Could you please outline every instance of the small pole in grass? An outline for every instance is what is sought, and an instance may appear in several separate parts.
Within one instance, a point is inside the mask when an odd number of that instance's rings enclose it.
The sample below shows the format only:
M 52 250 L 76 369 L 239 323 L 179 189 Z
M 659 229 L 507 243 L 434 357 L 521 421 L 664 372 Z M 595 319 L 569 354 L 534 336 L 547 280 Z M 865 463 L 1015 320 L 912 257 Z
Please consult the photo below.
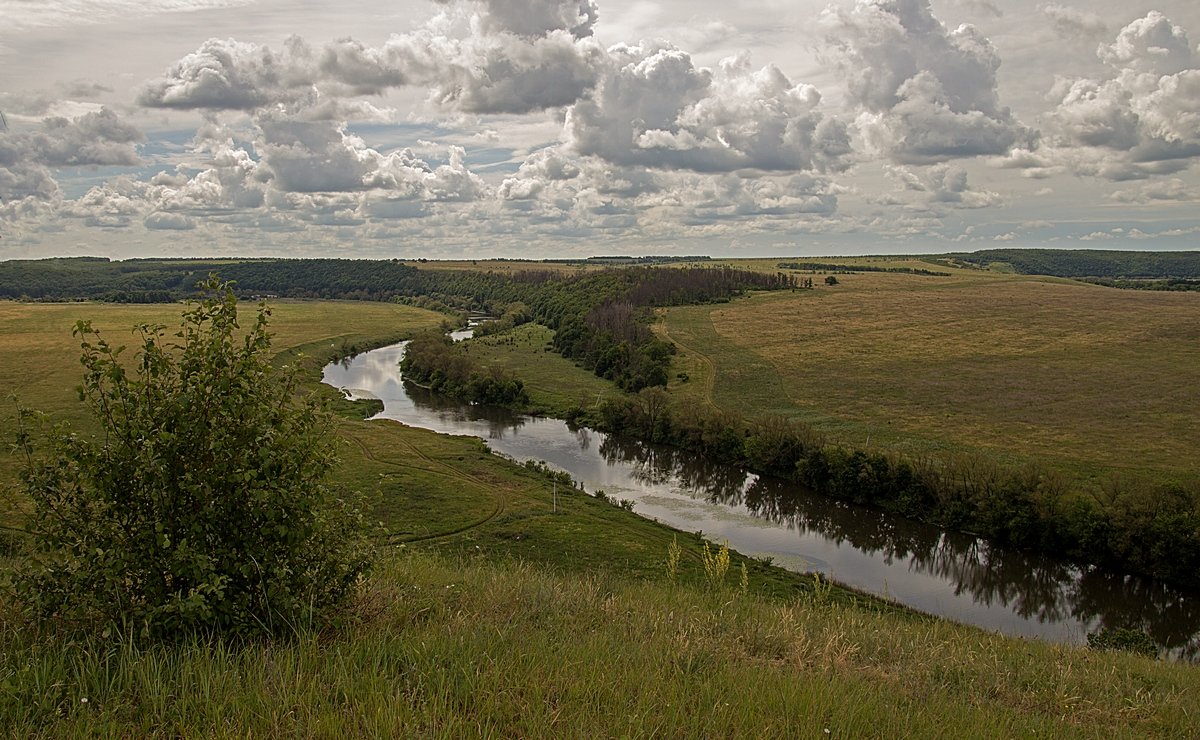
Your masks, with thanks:
M 554 481 L 553 484 L 552 494 L 553 506 L 553 513 L 557 513 L 557 481 Z

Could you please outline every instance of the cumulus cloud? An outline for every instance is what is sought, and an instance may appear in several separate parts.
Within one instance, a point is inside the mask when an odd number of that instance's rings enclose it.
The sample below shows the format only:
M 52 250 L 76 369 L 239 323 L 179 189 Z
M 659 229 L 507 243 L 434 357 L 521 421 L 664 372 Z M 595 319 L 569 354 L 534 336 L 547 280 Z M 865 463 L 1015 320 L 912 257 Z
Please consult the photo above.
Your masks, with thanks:
M 146 228 L 152 230 L 162 230 L 185 231 L 196 228 L 196 220 L 182 214 L 158 211 L 149 215 L 143 221 Z
M 1053 90 L 1059 102 L 1052 114 L 1063 158 L 1077 171 L 1120 181 L 1183 171 L 1200 153 L 1200 56 L 1195 52 L 1185 31 L 1156 10 L 1122 28 L 1113 43 L 1099 46 L 1098 57 L 1112 70 L 1109 78 L 1062 80 Z
M 58 185 L 52 173 L 52 168 L 109 165 L 136 165 L 141 162 L 136 146 L 143 138 L 140 131 L 107 108 L 71 119 L 54 117 L 44 119 L 38 128 L 31 130 L 0 130 L 0 202 L 10 203 L 28 198 L 40 200 L 53 199 L 58 193 Z
M 716 172 L 750 169 L 773 171 L 835 170 L 844 167 L 843 159 L 850 149 L 845 125 L 819 112 L 820 93 L 810 85 L 794 84 L 773 64 L 753 71 L 746 56 L 725 59 L 716 70 L 695 65 L 687 53 L 666 43 L 645 43 L 639 46 L 618 46 L 610 49 L 605 71 L 595 93 L 568 109 L 564 135 L 566 146 L 577 154 L 598 156 L 612 163 Z
M 1168 180 L 1146 183 L 1134 188 L 1116 190 L 1109 196 L 1110 200 L 1123 203 L 1146 203 L 1157 201 L 1193 202 L 1200 199 L 1200 194 L 1186 184 L 1182 179 L 1172 178 Z
M 903 185 L 905 189 L 923 194 L 923 202 L 927 205 L 969 209 L 989 207 L 1000 203 L 1000 198 L 997 193 L 972 189 L 969 185 L 967 172 L 963 168 L 945 163 L 922 168 L 900 167 L 889 168 L 888 174 Z
M 991 42 L 969 24 L 949 31 L 932 13 L 928 0 L 860 1 L 852 10 L 829 8 L 821 15 L 827 43 L 834 50 L 846 79 L 851 101 L 862 111 L 858 123 L 869 145 L 900 163 L 932 163 L 960 157 L 1003 154 L 1016 146 L 1031 147 L 1037 137 L 1015 119 L 1008 108 L 1000 106 L 995 75 L 1001 61 Z
M 1099 47 L 1098 54 L 1101 60 L 1115 68 L 1161 75 L 1171 75 L 1193 67 L 1193 50 L 1185 31 L 1172 23 L 1159 11 L 1151 11 L 1145 17 L 1135 20 L 1121 30 L 1113 44 Z
M 455 25 L 443 18 L 407 34 L 395 34 L 377 48 L 347 37 L 315 49 L 299 37 L 290 38 L 281 51 L 231 39 L 210 39 L 145 86 L 138 97 L 142 105 L 167 108 L 252 111 L 278 104 L 293 106 L 318 91 L 329 97 L 380 94 L 390 89 L 411 86 L 428 87 L 431 101 L 441 106 L 471 113 L 520 113 L 570 105 L 592 88 L 604 50 L 590 37 L 596 14 L 592 2 L 543 0 L 457 2 L 449 3 L 459 17 L 473 10 L 464 32 L 454 36 Z
M 837 196 L 822 179 L 807 175 L 797 175 L 785 177 L 747 178 L 730 174 L 700 179 L 685 191 L 681 204 L 687 211 L 686 223 L 694 225 L 706 222 L 757 219 L 764 217 L 830 216 L 837 210 Z
M 311 51 L 302 40 L 292 37 L 282 52 L 278 53 L 265 46 L 228 39 L 210 39 L 174 64 L 160 77 L 147 83 L 139 94 L 138 103 L 149 107 L 220 110 L 253 110 L 294 96 L 310 89 L 315 81 L 315 73 L 311 65 Z
M 146 183 L 127 176 L 122 176 L 113 179 L 100 186 L 92 187 L 78 200 L 65 202 L 60 212 L 64 216 L 80 219 L 88 226 L 111 228 L 127 227 L 137 219 L 142 217 L 151 209 L 147 196 L 150 186 Z

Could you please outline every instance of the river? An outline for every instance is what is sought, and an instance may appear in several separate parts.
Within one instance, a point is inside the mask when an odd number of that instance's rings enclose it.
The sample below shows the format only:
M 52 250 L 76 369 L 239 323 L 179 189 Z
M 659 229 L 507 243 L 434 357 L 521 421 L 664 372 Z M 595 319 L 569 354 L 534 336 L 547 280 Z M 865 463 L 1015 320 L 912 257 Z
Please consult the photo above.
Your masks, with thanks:
M 875 510 L 837 502 L 790 483 L 764 478 L 684 451 L 627 440 L 586 428 L 573 428 L 559 420 L 520 415 L 503 408 L 467 405 L 404 382 L 397 367 L 406 346 L 402 343 L 371 351 L 324 367 L 323 381 L 356 397 L 382 400 L 385 409 L 375 417 L 448 434 L 483 437 L 491 449 L 520 461 L 535 459 L 567 472 L 590 492 L 602 490 L 614 498 L 632 500 L 636 512 L 686 531 L 702 531 L 706 537 L 746 554 L 771 558 L 775 564 L 798 571 L 819 571 L 837 581 L 929 613 L 1010 635 L 1077 644 L 1086 642 L 1087 633 L 1103 627 L 1133 627 L 1147 631 L 1172 658 L 1195 661 L 1200 657 L 1200 598 L 1152 580 L 1088 568 L 994 546 L 975 537 L 954 533 Z M 453 334 L 457 340 L 469 336 L 469 330 Z

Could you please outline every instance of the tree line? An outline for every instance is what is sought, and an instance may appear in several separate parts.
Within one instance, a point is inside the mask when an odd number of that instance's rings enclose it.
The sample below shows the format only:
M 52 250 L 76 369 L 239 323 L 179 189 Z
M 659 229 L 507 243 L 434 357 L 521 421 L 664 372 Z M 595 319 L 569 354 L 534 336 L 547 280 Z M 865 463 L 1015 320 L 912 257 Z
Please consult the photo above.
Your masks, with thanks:
M 780 262 L 775 266 L 779 269 L 786 269 L 803 271 L 853 273 L 858 272 L 873 272 L 911 274 L 926 276 L 949 277 L 951 273 L 920 268 L 904 267 L 888 267 L 873 265 L 855 265 L 819 262 Z
M 1074 278 L 1096 277 L 1101 278 L 1200 278 L 1200 251 L 1175 252 L 1033 249 L 994 249 L 975 252 L 950 254 L 938 260 L 983 268 L 995 263 L 1007 264 L 1019 273 Z

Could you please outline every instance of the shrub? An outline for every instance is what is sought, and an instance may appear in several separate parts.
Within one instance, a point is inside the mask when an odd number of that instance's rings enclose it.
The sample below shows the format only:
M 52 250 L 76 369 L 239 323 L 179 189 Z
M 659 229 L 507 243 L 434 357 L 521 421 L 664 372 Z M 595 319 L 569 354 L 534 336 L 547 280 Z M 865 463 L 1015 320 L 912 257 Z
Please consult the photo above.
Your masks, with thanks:
M 1157 645 L 1152 637 L 1143 630 L 1129 627 L 1105 627 L 1096 631 L 1087 633 L 1087 641 L 1088 647 L 1095 650 L 1126 651 L 1152 658 L 1157 657 L 1158 653 Z
M 230 286 L 209 278 L 204 300 L 185 309 L 175 343 L 166 338 L 165 326 L 137 326 L 141 344 L 130 372 L 121 361 L 122 347 L 112 347 L 85 321 L 76 325 L 86 371 L 79 392 L 104 429 L 100 438 L 83 438 L 62 425 L 44 433 L 47 452 L 38 450 L 30 424 L 42 415 L 22 409 L 18 448 L 26 456 L 22 481 L 34 504 L 35 551 L 18 581 L 19 594 L 34 615 L 80 626 L 115 626 L 155 638 L 198 632 L 237 634 L 272 633 L 324 621 L 348 598 L 369 561 L 358 510 L 333 495 L 322 482 L 333 461 L 331 418 L 312 397 L 298 398 L 295 368 L 273 369 L 270 359 L 269 309 L 260 304 L 254 327 L 240 340 L 236 301 Z

